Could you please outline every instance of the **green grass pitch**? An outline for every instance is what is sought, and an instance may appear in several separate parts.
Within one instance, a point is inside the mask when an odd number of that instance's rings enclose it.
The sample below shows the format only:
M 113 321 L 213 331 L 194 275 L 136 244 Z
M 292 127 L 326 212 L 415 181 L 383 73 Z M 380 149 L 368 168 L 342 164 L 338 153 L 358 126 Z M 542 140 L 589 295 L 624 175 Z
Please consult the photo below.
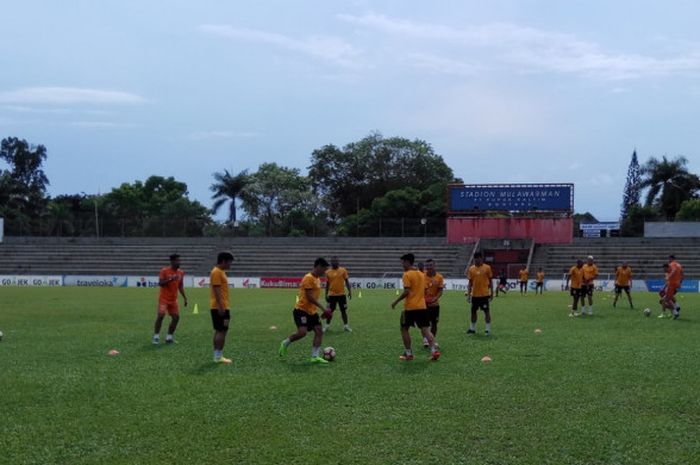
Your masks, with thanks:
M 0 464 L 209 464 L 693 464 L 700 463 L 700 295 L 682 295 L 683 315 L 679 321 L 659 319 L 655 294 L 635 294 L 637 310 L 629 310 L 625 301 L 613 310 L 610 294 L 597 293 L 593 318 L 568 318 L 568 296 L 558 292 L 522 297 L 514 293 L 493 300 L 493 336 L 485 337 L 481 320 L 477 336 L 466 336 L 467 312 L 463 294 L 449 291 L 443 300 L 439 336 L 444 358 L 432 363 L 413 329 L 416 361 L 400 362 L 399 311 L 389 309 L 394 293 L 368 290 L 350 302 L 352 334 L 342 333 L 338 318 L 323 343 L 337 348 L 338 360 L 327 366 L 309 365 L 310 337 L 292 345 L 284 361 L 277 356 L 278 343 L 293 330 L 294 290 L 232 290 L 233 317 L 225 354 L 235 359 L 233 366 L 213 365 L 207 290 L 189 290 L 191 306 L 184 310 L 177 336 L 178 344 L 153 346 L 150 341 L 156 301 L 156 290 L 73 288 L 0 288 L 0 328 L 6 335 L 0 346 Z M 653 317 L 642 316 L 644 306 L 654 309 Z M 486 353 L 494 359 L 489 365 L 479 361 Z M 200 315 L 191 315 L 193 303 L 199 303 Z M 122 352 L 116 357 L 106 355 L 112 347 Z

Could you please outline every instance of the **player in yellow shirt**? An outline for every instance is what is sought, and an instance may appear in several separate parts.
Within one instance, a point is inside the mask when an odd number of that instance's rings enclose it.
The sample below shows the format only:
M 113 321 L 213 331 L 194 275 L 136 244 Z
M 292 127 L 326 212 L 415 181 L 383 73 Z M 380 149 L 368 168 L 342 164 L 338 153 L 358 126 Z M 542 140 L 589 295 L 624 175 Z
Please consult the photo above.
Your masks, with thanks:
M 477 314 L 478 310 L 483 310 L 485 318 L 485 334 L 490 336 L 491 327 L 490 302 L 493 298 L 493 284 L 492 280 L 493 276 L 491 267 L 483 262 L 483 256 L 480 251 L 474 254 L 474 264 L 467 270 L 468 285 L 467 294 L 469 303 L 471 301 L 471 316 L 470 327 L 466 334 L 473 334 L 476 332 Z
M 403 278 L 403 292 L 391 305 L 392 309 L 404 299 L 404 309 L 401 314 L 400 322 L 402 339 L 404 346 L 404 353 L 400 356 L 400 360 L 409 361 L 414 359 L 409 330 L 412 326 L 418 327 L 431 349 L 431 360 L 438 360 L 440 356 L 438 346 L 430 329 L 430 321 L 425 298 L 425 275 L 413 267 L 416 258 L 411 252 L 400 257 L 404 271 Z
M 344 326 L 343 327 L 344 331 L 349 332 L 353 332 L 349 326 L 348 321 L 347 308 L 347 300 L 352 300 L 352 290 L 347 269 L 340 266 L 338 256 L 333 256 L 330 261 L 331 267 L 326 273 L 327 282 L 325 289 L 325 300 L 329 305 L 331 312 L 334 312 L 337 306 L 339 306 Z M 327 331 L 330 326 L 332 318 L 332 313 L 330 317 L 324 322 L 323 331 Z M 347 289 L 347 298 L 346 296 L 345 289 Z
M 429 319 L 431 324 L 431 332 L 435 338 L 437 334 L 440 312 L 440 308 L 439 301 L 442 296 L 445 285 L 444 278 L 440 273 L 436 272 L 434 259 L 428 259 L 425 263 L 425 279 L 426 283 L 425 296 Z M 428 340 L 424 337 L 424 347 L 430 346 Z
M 526 266 L 527 265 L 522 265 L 522 268 L 520 269 L 518 274 L 519 278 L 520 291 L 521 295 L 527 294 L 527 288 L 529 276 L 529 271 Z
M 535 293 L 537 296 L 538 290 L 540 295 L 542 295 L 544 286 L 545 275 L 542 269 L 543 268 L 539 268 L 536 274 L 536 284 Z
M 321 282 L 320 278 L 325 275 L 329 265 L 325 258 L 317 258 L 311 272 L 305 275 L 300 284 L 297 302 L 293 311 L 293 319 L 298 330 L 280 343 L 279 350 L 279 355 L 283 357 L 287 355 L 288 348 L 291 343 L 304 338 L 310 330 L 314 333 L 310 362 L 318 364 L 325 364 L 329 362 L 320 355 L 323 334 L 322 327 L 318 312 L 319 308 L 323 312 L 323 316 L 327 318 L 330 314 L 330 309 L 324 307 L 320 302 Z
M 223 357 L 223 350 L 227 333 L 229 328 L 230 316 L 230 307 L 228 281 L 225 271 L 229 269 L 234 258 L 230 252 L 220 252 L 217 257 L 217 264 L 212 270 L 210 274 L 210 303 L 211 315 L 214 332 L 213 340 L 214 352 L 214 363 L 231 364 L 233 360 Z
M 634 308 L 631 296 L 632 276 L 632 270 L 626 261 L 623 261 L 620 266 L 616 268 L 615 275 L 615 297 L 613 303 L 614 308 L 623 290 L 625 292 L 631 308 Z
M 571 267 L 567 274 L 566 284 L 565 288 L 569 288 L 570 283 L 570 294 L 573 298 L 573 302 L 571 308 L 570 317 L 578 316 L 577 310 L 579 299 L 582 303 L 584 298 L 583 283 L 583 260 L 578 259 L 576 265 Z
M 593 315 L 593 293 L 595 284 L 594 281 L 598 275 L 598 269 L 594 262 L 593 256 L 588 255 L 586 262 L 583 266 L 583 284 L 582 288 L 584 295 L 582 298 L 582 303 L 581 316 L 585 315 L 587 310 L 588 315 Z M 585 306 L 585 296 L 588 296 L 588 307 Z

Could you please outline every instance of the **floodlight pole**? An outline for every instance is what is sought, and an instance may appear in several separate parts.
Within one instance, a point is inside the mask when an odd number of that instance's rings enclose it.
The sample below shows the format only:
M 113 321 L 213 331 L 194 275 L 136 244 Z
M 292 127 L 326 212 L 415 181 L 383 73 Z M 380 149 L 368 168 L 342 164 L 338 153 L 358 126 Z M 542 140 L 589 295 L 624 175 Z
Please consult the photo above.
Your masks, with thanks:
M 99 238 L 99 223 L 98 210 L 97 197 L 96 195 L 94 200 L 95 212 L 95 226 L 96 238 Z

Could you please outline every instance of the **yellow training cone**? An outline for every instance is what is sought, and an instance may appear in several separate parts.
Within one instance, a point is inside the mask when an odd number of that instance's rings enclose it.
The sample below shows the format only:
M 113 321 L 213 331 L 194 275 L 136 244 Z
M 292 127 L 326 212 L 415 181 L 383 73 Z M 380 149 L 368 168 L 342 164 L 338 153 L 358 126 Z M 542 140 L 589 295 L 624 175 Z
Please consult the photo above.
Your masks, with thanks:
M 295 303 L 297 303 L 298 305 L 299 299 L 298 295 L 297 294 L 295 297 Z
M 362 298 L 362 293 L 360 290 L 358 293 L 358 298 Z
M 193 314 L 199 314 L 198 304 L 196 302 L 193 308 Z
M 396 293 L 397 297 L 399 294 L 400 296 L 399 289 L 396 289 Z

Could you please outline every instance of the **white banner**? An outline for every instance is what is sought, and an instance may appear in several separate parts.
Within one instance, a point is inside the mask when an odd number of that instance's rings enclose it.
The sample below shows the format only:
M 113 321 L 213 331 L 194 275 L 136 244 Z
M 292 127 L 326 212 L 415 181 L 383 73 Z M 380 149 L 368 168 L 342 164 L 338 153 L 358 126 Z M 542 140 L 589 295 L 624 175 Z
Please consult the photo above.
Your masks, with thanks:
M 228 277 L 229 288 L 260 288 L 260 277 Z M 209 288 L 209 276 L 204 277 L 200 276 L 194 276 L 192 280 L 191 286 L 195 288 Z M 187 283 L 185 285 L 189 287 Z
M 63 275 L 63 286 L 78 286 L 101 287 L 127 287 L 128 276 L 115 276 L 93 275 Z
M 159 288 L 159 276 L 127 276 L 127 287 L 146 288 Z M 193 287 L 193 277 L 185 275 L 183 284 L 185 288 Z
M 11 286 L 34 287 L 44 286 L 53 287 L 62 286 L 63 284 L 62 276 L 55 275 L 53 276 L 31 275 L 20 276 L 16 275 L 0 275 L 0 286 Z

